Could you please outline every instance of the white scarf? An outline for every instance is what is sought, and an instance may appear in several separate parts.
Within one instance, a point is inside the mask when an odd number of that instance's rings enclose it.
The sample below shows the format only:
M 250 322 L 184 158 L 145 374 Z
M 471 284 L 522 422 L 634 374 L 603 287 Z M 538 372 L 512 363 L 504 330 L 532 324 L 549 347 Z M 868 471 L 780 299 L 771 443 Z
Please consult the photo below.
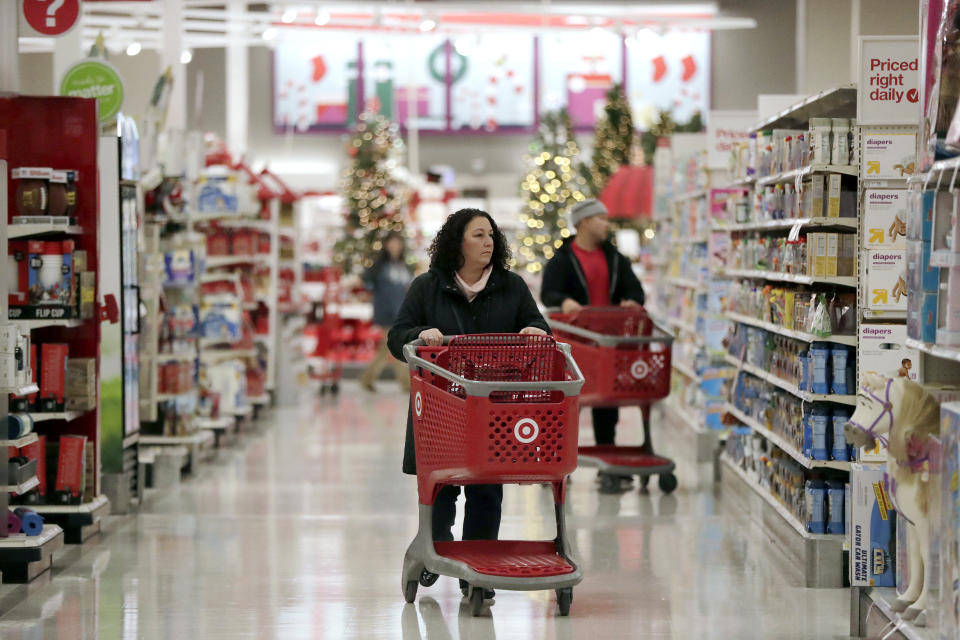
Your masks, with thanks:
M 487 285 L 492 269 L 492 265 L 488 265 L 483 271 L 479 280 L 473 285 L 468 284 L 460 277 L 459 273 L 455 273 L 455 281 L 457 285 L 471 303 Z

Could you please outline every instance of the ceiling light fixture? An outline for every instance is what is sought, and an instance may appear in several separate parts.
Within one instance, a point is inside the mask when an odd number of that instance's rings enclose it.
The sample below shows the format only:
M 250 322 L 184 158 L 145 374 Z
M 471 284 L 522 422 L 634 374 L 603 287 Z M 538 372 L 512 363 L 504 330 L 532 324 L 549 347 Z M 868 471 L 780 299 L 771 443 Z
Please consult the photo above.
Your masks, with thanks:
M 314 21 L 315 25 L 320 26 L 325 26 L 330 22 L 331 18 L 331 14 L 325 10 L 321 10 L 316 16 Z
M 192 53 L 188 48 L 182 51 L 180 58 L 180 63 L 185 65 L 190 63 L 193 57 Z
M 271 41 L 275 39 L 278 34 L 278 30 L 273 27 L 269 27 L 263 31 L 262 36 L 263 40 L 267 41 Z
M 133 41 L 126 49 L 126 54 L 129 56 L 135 56 L 139 54 L 142 50 L 142 46 L 139 42 Z
M 419 31 L 426 33 L 434 30 L 437 26 L 437 22 L 433 19 L 427 18 L 420 23 L 419 27 Z
M 294 22 L 297 17 L 297 13 L 296 9 L 289 9 L 283 12 L 281 17 L 281 21 L 286 24 L 290 24 Z

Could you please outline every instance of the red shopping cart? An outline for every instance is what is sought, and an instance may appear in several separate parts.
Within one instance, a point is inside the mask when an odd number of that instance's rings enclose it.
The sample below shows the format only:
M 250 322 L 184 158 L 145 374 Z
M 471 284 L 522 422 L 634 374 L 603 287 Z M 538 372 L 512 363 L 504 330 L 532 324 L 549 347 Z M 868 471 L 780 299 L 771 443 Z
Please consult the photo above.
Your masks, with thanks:
M 641 446 L 619 446 L 615 445 L 585 446 L 578 448 L 580 464 L 600 468 L 601 492 L 610 493 L 619 490 L 619 475 L 638 475 L 642 489 L 648 487 L 650 476 L 657 475 L 660 489 L 668 494 L 676 488 L 675 463 L 670 459 L 655 454 L 650 430 L 650 408 L 652 402 L 665 398 L 670 392 L 671 357 L 673 336 L 653 321 L 642 307 L 586 307 L 574 313 L 549 312 L 548 321 L 556 337 L 570 342 L 573 358 L 581 366 L 585 381 L 580 397 L 581 406 L 609 407 L 614 406 L 640 405 L 645 440 Z
M 571 554 L 563 512 L 566 476 L 577 467 L 578 395 L 584 380 L 567 346 L 556 342 L 552 337 L 514 334 L 482 334 L 445 338 L 445 347 L 428 347 L 418 340 L 403 347 L 411 373 L 411 393 L 419 502 L 419 530 L 403 558 L 402 588 L 407 603 L 415 600 L 418 584 L 432 585 L 423 572 L 454 577 L 466 581 L 473 615 L 481 613 L 484 589 L 556 590 L 560 615 L 568 615 L 574 586 L 580 582 L 583 574 Z M 557 535 L 553 541 L 490 540 L 446 542 L 432 540 L 433 503 L 443 485 L 551 483 L 554 492 Z

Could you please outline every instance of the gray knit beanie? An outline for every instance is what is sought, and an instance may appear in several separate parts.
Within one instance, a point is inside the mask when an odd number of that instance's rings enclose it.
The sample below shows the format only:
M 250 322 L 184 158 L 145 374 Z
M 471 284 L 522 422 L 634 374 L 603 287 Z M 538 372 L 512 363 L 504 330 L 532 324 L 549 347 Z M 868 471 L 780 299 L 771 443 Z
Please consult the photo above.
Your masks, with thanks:
M 602 215 L 606 216 L 608 212 L 603 203 L 595 199 L 587 199 L 576 204 L 568 210 L 568 226 L 571 230 L 575 229 L 578 223 L 584 219 L 596 215 Z

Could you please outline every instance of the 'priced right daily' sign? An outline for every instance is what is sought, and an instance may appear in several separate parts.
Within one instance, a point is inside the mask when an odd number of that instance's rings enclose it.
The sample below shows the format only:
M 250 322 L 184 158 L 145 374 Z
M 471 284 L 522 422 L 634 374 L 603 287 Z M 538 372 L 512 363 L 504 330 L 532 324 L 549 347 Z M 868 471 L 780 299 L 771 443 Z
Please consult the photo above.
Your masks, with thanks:
M 872 36 L 860 38 L 860 67 L 858 83 L 858 124 L 882 124 L 886 125 L 915 124 L 919 121 L 919 38 L 915 36 Z

